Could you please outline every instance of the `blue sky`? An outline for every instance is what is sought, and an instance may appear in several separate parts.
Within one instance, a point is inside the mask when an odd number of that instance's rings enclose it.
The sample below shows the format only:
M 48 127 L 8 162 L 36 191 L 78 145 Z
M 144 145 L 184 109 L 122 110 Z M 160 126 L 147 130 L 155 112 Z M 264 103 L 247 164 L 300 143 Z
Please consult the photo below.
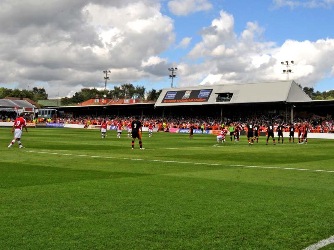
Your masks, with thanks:
M 212 20 L 219 15 L 219 11 L 223 10 L 234 16 L 234 30 L 236 34 L 240 34 L 245 28 L 248 22 L 255 22 L 263 28 L 263 33 L 260 38 L 263 42 L 273 42 L 279 47 L 288 40 L 305 41 L 316 41 L 320 39 L 334 38 L 334 29 L 331 27 L 334 22 L 334 1 L 328 1 L 327 5 L 323 6 L 321 1 L 317 1 L 320 5 L 310 6 L 306 5 L 312 1 L 280 1 L 282 5 L 280 5 L 274 1 L 254 1 L 240 0 L 230 1 L 227 0 L 223 1 L 209 1 L 212 5 L 212 9 L 187 16 L 177 16 L 167 11 L 173 18 L 175 22 L 175 30 L 178 35 L 176 39 L 181 39 L 185 36 L 192 36 L 192 42 L 193 44 L 202 40 L 198 32 L 204 27 L 209 26 Z M 323 77 L 312 86 L 317 91 L 324 91 L 334 89 L 334 81 L 333 74 Z M 178 51 L 173 55 L 177 62 L 183 55 Z M 285 60 L 295 60 L 292 56 Z M 165 53 L 171 55 L 170 50 Z M 330 62 L 334 67 L 334 60 Z M 293 75 L 288 78 L 293 79 Z
M 145 86 L 146 90 L 166 88 L 170 87 L 168 67 L 178 67 L 177 76 L 173 84 L 178 87 L 217 84 L 227 84 L 277 81 L 291 79 L 305 87 L 312 87 L 317 91 L 334 90 L 334 30 L 331 26 L 334 22 L 334 0 L 264 0 L 260 1 L 236 0 L 50 0 L 43 4 L 38 0 L 30 0 L 23 3 L 19 0 L 2 0 L 0 4 L 0 34 L 2 38 L 0 45 L 0 87 L 25 89 L 35 87 L 44 87 L 51 98 L 56 97 L 71 96 L 82 88 L 104 88 L 103 70 L 110 70 L 107 88 L 126 83 Z M 288 75 L 281 73 L 285 67 L 280 63 L 287 60 L 296 62 L 289 68 L 294 72 Z

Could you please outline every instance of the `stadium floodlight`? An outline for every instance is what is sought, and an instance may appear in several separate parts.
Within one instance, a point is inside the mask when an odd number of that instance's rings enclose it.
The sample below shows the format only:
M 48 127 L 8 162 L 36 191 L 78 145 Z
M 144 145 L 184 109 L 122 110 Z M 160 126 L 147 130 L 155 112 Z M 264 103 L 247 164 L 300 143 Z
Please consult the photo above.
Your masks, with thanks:
M 105 82 L 105 88 L 104 89 L 106 90 L 107 85 L 107 81 L 111 78 L 109 78 L 108 74 L 112 72 L 109 70 L 104 70 L 103 73 L 105 74 L 104 78 Z
M 173 79 L 171 81 L 171 88 L 173 88 L 173 80 L 176 76 L 176 71 L 178 70 L 177 67 L 172 67 L 167 69 L 172 73 L 169 74 L 169 78 Z
M 287 74 L 287 80 L 289 80 L 289 74 L 292 73 L 293 73 L 291 69 L 290 68 L 291 65 L 295 63 L 294 62 L 293 60 L 289 61 L 283 61 L 280 63 L 286 67 L 287 68 L 282 71 L 284 72 L 282 73 Z

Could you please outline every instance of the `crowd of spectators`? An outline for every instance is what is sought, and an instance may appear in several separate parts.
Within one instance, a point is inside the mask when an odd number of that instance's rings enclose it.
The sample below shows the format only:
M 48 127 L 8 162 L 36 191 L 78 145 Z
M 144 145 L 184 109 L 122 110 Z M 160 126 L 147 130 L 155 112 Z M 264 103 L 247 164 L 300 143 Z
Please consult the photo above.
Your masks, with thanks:
M 265 131 L 266 127 L 268 123 L 273 123 L 276 128 L 280 124 L 287 128 L 292 124 L 285 122 L 285 117 L 279 116 L 258 114 L 253 116 L 243 117 L 225 117 L 222 119 L 219 117 L 193 117 L 187 116 L 181 117 L 167 116 L 163 117 L 145 116 L 140 118 L 144 126 L 147 127 L 151 124 L 160 131 L 168 131 L 172 128 L 188 129 L 192 125 L 194 129 L 213 130 L 219 130 L 224 126 L 228 126 L 232 123 L 241 127 L 241 128 L 245 128 L 249 122 L 260 126 L 260 131 Z M 83 116 L 74 118 L 72 117 L 55 117 L 46 119 L 44 118 L 34 119 L 32 115 L 27 115 L 26 118 L 28 122 L 41 123 L 47 123 L 82 124 L 86 127 L 93 125 L 100 125 L 104 119 L 109 125 L 113 125 L 115 126 L 120 123 L 124 125 L 124 129 L 135 117 L 127 116 L 111 116 L 103 117 Z M 308 118 L 295 116 L 294 123 L 296 126 L 300 123 L 305 122 L 309 123 L 310 132 L 316 132 L 321 133 L 334 132 L 334 120 L 330 117 L 321 117 L 314 114 L 308 114 Z M 16 117 L 16 113 L 12 112 L 5 112 L 1 111 L 0 116 L 2 121 L 13 121 Z
M 284 117 L 278 116 L 270 116 L 263 115 L 259 116 L 247 117 L 237 119 L 225 118 L 222 121 L 220 117 L 175 117 L 171 116 L 163 117 L 142 117 L 141 120 L 144 127 L 148 127 L 151 124 L 160 131 L 168 131 L 172 128 L 186 129 L 191 127 L 192 125 L 194 129 L 213 130 L 220 130 L 223 126 L 228 126 L 232 123 L 241 127 L 241 128 L 245 128 L 249 122 L 260 125 L 260 131 L 266 131 L 267 124 L 272 122 L 276 128 L 280 124 L 288 129 L 291 124 L 284 121 Z M 135 118 L 130 116 L 116 116 L 98 117 L 82 116 L 84 117 L 70 118 L 59 118 L 49 119 L 47 122 L 74 124 L 83 124 L 87 127 L 91 125 L 100 125 L 104 119 L 107 121 L 108 125 L 113 125 L 115 126 L 121 122 L 125 128 Z M 294 126 L 306 122 L 309 124 L 310 132 L 316 132 L 321 133 L 334 132 L 334 120 L 330 118 L 325 118 L 314 115 L 307 119 L 299 117 L 295 117 L 294 122 Z

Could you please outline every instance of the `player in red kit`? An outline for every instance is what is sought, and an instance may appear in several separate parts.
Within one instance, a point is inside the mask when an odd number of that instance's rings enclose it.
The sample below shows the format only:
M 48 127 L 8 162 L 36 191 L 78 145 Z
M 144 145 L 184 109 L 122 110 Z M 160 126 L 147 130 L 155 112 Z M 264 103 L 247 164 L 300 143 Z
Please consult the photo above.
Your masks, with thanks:
M 117 124 L 117 138 L 121 138 L 122 130 L 123 129 L 123 125 L 121 121 L 120 120 Z
M 217 138 L 217 143 L 221 143 L 220 144 L 226 141 L 226 135 L 228 132 L 229 131 L 225 128 L 222 128 L 220 133 L 221 134 L 217 135 L 216 140 Z
M 101 137 L 104 139 L 106 137 L 107 129 L 107 123 L 104 119 L 101 124 Z
M 128 138 L 129 137 L 130 139 L 132 132 L 131 121 L 129 121 L 127 125 Z
M 148 127 L 149 138 L 150 137 L 152 137 L 153 131 L 153 127 L 154 127 L 152 123 L 150 123 Z
M 14 137 L 10 144 L 8 146 L 9 149 L 17 140 L 19 147 L 19 148 L 23 148 L 23 146 L 21 142 L 21 138 L 23 129 L 24 127 L 27 133 L 28 131 L 26 125 L 26 121 L 23 116 L 23 114 L 20 114 L 15 120 L 12 129 L 12 133 L 14 133 Z

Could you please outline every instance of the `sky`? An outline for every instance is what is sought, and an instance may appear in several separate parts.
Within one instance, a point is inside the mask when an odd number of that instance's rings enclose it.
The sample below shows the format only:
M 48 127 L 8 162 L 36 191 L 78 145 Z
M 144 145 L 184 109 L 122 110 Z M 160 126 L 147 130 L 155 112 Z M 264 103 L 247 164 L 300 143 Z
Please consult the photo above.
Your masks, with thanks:
M 293 80 L 303 87 L 309 87 L 321 92 L 334 89 L 334 0 L 129 0 L 0 0 L 0 87 L 32 90 L 33 87 L 45 88 L 50 98 L 70 97 L 83 88 L 96 88 L 101 90 L 105 88 L 104 71 L 109 71 L 107 85 L 108 90 L 126 83 L 145 87 L 146 91 L 164 89 L 172 86 L 181 88 L 190 86 L 263 82 Z M 169 78 L 169 68 L 177 68 L 174 79 Z M 283 70 L 292 70 L 288 75 Z

